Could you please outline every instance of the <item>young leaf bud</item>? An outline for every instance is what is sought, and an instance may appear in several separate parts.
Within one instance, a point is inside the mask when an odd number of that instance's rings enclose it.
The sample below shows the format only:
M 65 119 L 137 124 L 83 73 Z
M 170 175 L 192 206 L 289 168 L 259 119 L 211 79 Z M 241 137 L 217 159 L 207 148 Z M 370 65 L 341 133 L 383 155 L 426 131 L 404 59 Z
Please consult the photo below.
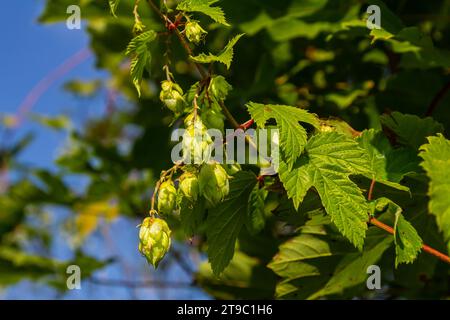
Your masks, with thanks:
M 193 20 L 190 21 L 185 24 L 185 34 L 189 41 L 197 45 L 204 39 L 207 33 L 200 25 L 197 21 Z
M 210 91 L 214 98 L 215 98 L 220 101 L 221 100 L 225 100 L 229 92 L 232 88 L 232 86 L 227 82 L 223 76 L 214 76 L 211 80 L 209 87 Z
M 133 28 L 133 33 L 137 35 L 141 34 L 144 30 L 145 29 L 145 25 L 143 24 L 141 20 L 136 20 L 134 25 Z
M 179 114 L 183 112 L 185 104 L 185 101 L 183 97 L 183 91 L 180 86 L 175 83 L 171 82 L 172 81 L 164 80 L 161 85 L 160 99 L 166 107 L 176 114 Z

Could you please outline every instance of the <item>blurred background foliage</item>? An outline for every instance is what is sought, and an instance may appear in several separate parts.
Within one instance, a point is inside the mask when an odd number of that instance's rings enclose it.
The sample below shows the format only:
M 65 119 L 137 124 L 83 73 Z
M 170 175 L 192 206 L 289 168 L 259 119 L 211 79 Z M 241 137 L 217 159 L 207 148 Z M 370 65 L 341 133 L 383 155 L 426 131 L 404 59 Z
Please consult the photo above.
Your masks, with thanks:
M 177 243 L 158 271 L 149 270 L 143 258 L 139 267 L 152 275 L 151 280 L 127 279 L 119 272 L 115 279 L 99 279 L 95 273 L 125 257 L 96 255 L 88 249 L 95 237 L 105 237 L 102 227 L 124 218 L 136 226 L 147 213 L 154 182 L 160 171 L 170 167 L 170 114 L 159 101 L 159 82 L 164 79 L 165 52 L 170 51 L 177 82 L 185 89 L 198 80 L 198 74 L 186 61 L 185 53 L 177 41 L 161 37 L 153 44 L 151 78 L 147 73 L 140 100 L 129 77 L 129 62 L 123 53 L 132 36 L 134 1 L 122 0 L 115 19 L 111 16 L 107 1 L 80 0 L 81 14 L 97 68 L 107 72 L 105 79 L 72 79 L 62 87 L 82 102 L 99 95 L 106 95 L 106 112 L 86 120 L 83 125 L 75 125 L 65 114 L 49 116 L 27 114 L 30 120 L 67 134 L 65 146 L 54 160 L 54 170 L 43 169 L 21 162 L 18 155 L 32 143 L 32 135 L 22 135 L 20 139 L 8 140 L 8 132 L 15 130 L 17 118 L 10 114 L 1 114 L 3 139 L 0 151 L 0 169 L 2 173 L 0 201 L 0 287 L 7 287 L 26 279 L 45 284 L 64 294 L 67 264 L 77 264 L 82 268 L 84 280 L 104 285 L 165 288 L 200 288 L 193 297 L 181 289 L 171 297 L 269 298 L 274 296 L 276 275 L 266 266 L 291 228 L 302 223 L 286 213 L 275 218 L 269 213 L 274 208 L 268 205 L 266 227 L 262 233 L 252 237 L 243 229 L 239 237 L 239 248 L 231 264 L 220 279 L 213 277 L 202 253 L 206 249 L 201 236 L 187 240 L 177 216 L 168 218 Z M 217 64 L 214 73 L 223 74 L 234 88 L 226 103 L 241 124 L 250 118 L 243 104 L 249 101 L 286 104 L 306 108 L 322 117 L 346 120 L 354 129 L 379 128 L 379 115 L 395 111 L 425 117 L 435 97 L 450 84 L 450 0 L 421 1 L 403 0 L 382 1 L 334 0 L 221 0 L 221 4 L 232 27 L 221 27 L 205 18 L 200 21 L 208 30 L 208 48 L 200 47 L 197 52 L 218 52 L 234 32 L 245 32 L 245 40 L 236 44 L 233 64 L 229 71 Z M 385 276 L 391 285 L 378 295 L 385 298 L 398 297 L 448 298 L 449 280 L 447 267 L 429 257 L 421 256 L 417 264 L 403 266 Z M 65 234 L 73 254 L 65 261 L 56 260 L 48 250 L 57 239 L 48 222 L 54 210 L 68 212 L 58 226 Z M 42 24 L 64 23 L 68 16 L 66 9 L 74 0 L 47 0 L 39 19 Z M 450 93 L 440 100 L 432 115 L 447 131 L 450 126 Z M 382 9 L 382 30 L 370 30 L 365 27 L 366 7 L 377 3 Z M 164 25 L 142 0 L 139 9 L 143 22 L 149 29 L 164 31 Z M 446 248 L 433 234 L 436 227 L 431 222 L 423 239 L 439 248 Z M 125 231 L 121 228 L 108 236 L 119 239 L 137 236 L 137 230 Z M 139 255 L 136 242 L 126 243 L 128 255 Z M 373 297 L 372 293 L 348 291 L 343 296 Z M 186 272 L 187 277 L 181 277 L 171 270 L 173 263 Z M 71 182 L 74 177 L 83 181 L 82 186 Z

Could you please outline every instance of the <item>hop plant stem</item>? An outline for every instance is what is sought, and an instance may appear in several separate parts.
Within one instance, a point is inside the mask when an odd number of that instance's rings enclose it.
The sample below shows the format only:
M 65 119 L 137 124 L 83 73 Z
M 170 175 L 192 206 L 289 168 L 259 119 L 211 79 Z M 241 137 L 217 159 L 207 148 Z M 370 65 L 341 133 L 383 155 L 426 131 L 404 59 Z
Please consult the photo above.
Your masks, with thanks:
M 174 31 L 175 33 L 179 39 L 181 44 L 186 51 L 189 56 L 192 56 L 193 53 L 191 48 L 187 42 L 184 36 L 178 29 L 179 28 L 175 28 Z M 163 14 L 156 4 L 151 0 L 147 0 L 147 2 L 150 6 L 160 17 L 164 22 L 169 24 L 173 24 L 172 22 L 167 16 Z M 202 78 L 207 78 L 208 74 L 200 64 L 196 63 L 195 63 L 191 61 L 195 66 L 199 72 Z
M 422 245 L 422 250 L 436 257 L 442 261 L 448 264 L 450 264 L 450 257 L 425 244 Z M 370 217 L 369 222 L 373 225 L 393 235 L 395 234 L 395 232 L 393 228 L 387 225 L 373 217 Z M 376 181 L 375 179 L 372 179 L 369 192 L 368 195 L 368 201 L 372 200 L 372 197 L 374 188 Z

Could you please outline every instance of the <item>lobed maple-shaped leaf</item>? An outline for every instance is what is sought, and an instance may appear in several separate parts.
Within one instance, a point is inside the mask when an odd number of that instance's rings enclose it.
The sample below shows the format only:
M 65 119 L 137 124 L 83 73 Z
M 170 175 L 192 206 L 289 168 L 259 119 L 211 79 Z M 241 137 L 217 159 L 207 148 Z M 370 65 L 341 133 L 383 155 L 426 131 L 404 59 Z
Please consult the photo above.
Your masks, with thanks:
M 393 240 L 391 236 L 375 228 L 370 228 L 366 241 L 363 252 L 357 252 L 333 227 L 328 217 L 321 217 L 319 213 L 299 229 L 299 234 L 282 244 L 279 251 L 267 266 L 283 279 L 276 287 L 276 294 L 278 298 L 318 299 L 322 297 L 341 293 L 345 290 L 363 284 L 367 278 L 367 267 L 376 263 L 390 246 Z
M 210 53 L 206 54 L 202 53 L 196 56 L 189 57 L 194 61 L 198 63 L 204 63 L 206 64 L 214 62 L 219 62 L 224 64 L 229 70 L 234 54 L 234 49 L 233 49 L 235 45 L 238 41 L 244 34 L 239 34 L 231 39 L 222 51 L 217 55 Z
M 216 6 L 212 8 L 212 5 L 218 2 L 220 0 L 184 0 L 177 5 L 177 10 L 188 12 L 199 12 L 204 14 L 208 16 L 215 21 L 224 25 L 229 26 L 229 25 L 226 21 L 224 12 L 223 12 L 222 8 Z
M 313 187 L 317 190 L 326 211 L 341 233 L 349 239 L 357 248 L 361 249 L 363 245 L 368 218 L 368 204 L 359 187 L 348 178 L 352 174 L 366 174 L 371 172 L 370 164 L 366 153 L 361 149 L 356 141 L 342 134 L 335 132 L 319 133 L 310 139 L 305 146 L 306 153 L 300 157 L 291 169 L 281 160 L 279 168 L 279 176 L 286 190 L 289 197 L 293 199 L 295 209 L 299 206 L 308 190 Z
M 282 155 L 289 168 L 291 168 L 296 160 L 302 153 L 307 141 L 307 131 L 298 123 L 300 122 L 309 124 L 317 128 L 320 126 L 317 116 L 305 110 L 289 106 L 281 105 L 266 105 L 251 102 L 246 105 L 249 112 L 256 123 L 261 128 L 265 127 L 266 123 L 269 119 L 275 119 L 280 131 L 280 146 L 282 151 Z
M 450 165 L 450 141 L 440 134 L 438 136 L 428 137 L 428 143 L 420 147 L 421 151 L 419 155 L 423 158 L 422 166 L 430 179 L 428 194 L 430 198 L 429 205 L 429 211 L 436 216 L 436 221 L 441 231 L 443 232 L 445 241 L 447 242 L 450 250 Z

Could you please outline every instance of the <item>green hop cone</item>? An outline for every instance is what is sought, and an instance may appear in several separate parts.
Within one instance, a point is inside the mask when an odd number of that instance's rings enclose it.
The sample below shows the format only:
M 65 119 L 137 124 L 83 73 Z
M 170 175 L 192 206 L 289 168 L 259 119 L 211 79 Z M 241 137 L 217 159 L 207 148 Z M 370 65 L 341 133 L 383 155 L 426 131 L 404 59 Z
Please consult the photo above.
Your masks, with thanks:
M 182 146 L 183 150 L 183 159 L 185 163 L 190 164 L 200 164 L 209 160 L 211 154 L 212 142 L 213 142 L 211 138 L 207 132 L 207 128 L 198 116 L 194 122 L 193 117 L 189 118 L 193 115 L 189 115 L 185 120 L 185 122 L 188 126 L 183 136 Z
M 182 192 L 183 196 L 192 201 L 196 201 L 198 197 L 200 191 L 199 186 L 199 182 L 197 177 L 194 173 L 188 172 L 186 172 L 179 177 L 180 181 L 179 188 Z
M 161 219 L 152 217 L 146 217 L 140 227 L 139 236 L 140 241 L 139 244 L 139 250 L 143 256 L 145 256 L 148 262 L 156 268 L 165 255 L 168 251 L 170 247 L 171 243 L 170 237 L 171 231 L 165 221 Z
M 214 98 L 215 98 L 220 101 L 221 100 L 225 100 L 229 92 L 232 88 L 232 86 L 227 82 L 223 76 L 215 76 L 210 80 L 209 90 Z
M 201 193 L 207 201 L 209 207 L 214 207 L 222 201 L 228 195 L 229 191 L 229 177 L 226 171 L 221 165 L 217 163 L 211 164 L 204 164 L 200 170 L 199 179 L 200 191 Z
M 184 122 L 185 127 L 188 128 L 194 125 L 194 114 L 193 112 L 191 113 L 185 117 Z
M 161 85 L 160 99 L 166 107 L 176 114 L 179 114 L 183 112 L 185 105 L 185 101 L 183 97 L 183 91 L 180 86 L 175 83 L 171 82 L 172 81 L 164 80 Z
M 206 111 L 202 113 L 201 118 L 203 122 L 206 126 L 208 128 L 212 128 L 220 130 L 222 133 L 224 130 L 224 117 L 222 113 L 212 109 L 207 109 Z
M 197 21 L 192 20 L 188 22 L 187 22 L 185 26 L 185 34 L 189 41 L 197 45 L 204 39 L 207 33 L 200 25 Z
M 169 180 L 162 183 L 161 184 L 159 188 L 158 195 L 158 211 L 164 214 L 170 214 L 175 210 L 176 204 L 176 194 L 177 192 L 173 182 Z

